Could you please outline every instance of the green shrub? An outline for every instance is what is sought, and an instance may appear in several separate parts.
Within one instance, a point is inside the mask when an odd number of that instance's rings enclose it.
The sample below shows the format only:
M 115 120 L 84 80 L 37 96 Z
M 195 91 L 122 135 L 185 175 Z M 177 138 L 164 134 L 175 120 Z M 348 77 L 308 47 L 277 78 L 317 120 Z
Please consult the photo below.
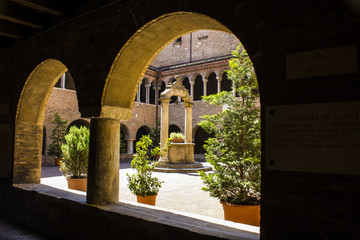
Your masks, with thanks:
M 131 175 L 127 174 L 128 180 L 128 186 L 130 190 L 133 194 L 143 196 L 143 197 L 148 196 L 157 195 L 163 181 L 159 181 L 158 177 L 153 177 L 152 173 L 157 163 L 151 163 L 149 157 L 147 153 L 149 148 L 152 144 L 152 140 L 151 140 L 149 135 L 144 135 L 140 140 L 136 142 L 136 153 L 131 163 L 131 167 L 136 170 L 136 173 L 132 174 Z M 159 155 L 161 154 L 158 146 L 151 151 L 151 156 Z
M 69 131 L 65 138 L 65 143 L 61 146 L 63 157 L 60 166 L 60 170 L 67 176 L 71 178 L 87 178 L 88 163 L 89 141 L 89 137 L 90 133 L 89 129 L 84 126 L 77 128 L 76 126 L 72 126 Z

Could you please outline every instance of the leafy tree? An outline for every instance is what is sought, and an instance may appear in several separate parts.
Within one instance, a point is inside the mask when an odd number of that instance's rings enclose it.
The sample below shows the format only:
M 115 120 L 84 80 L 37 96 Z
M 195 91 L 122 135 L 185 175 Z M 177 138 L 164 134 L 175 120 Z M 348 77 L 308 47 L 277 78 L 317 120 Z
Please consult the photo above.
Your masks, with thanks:
M 48 154 L 51 155 L 58 157 L 56 158 L 61 158 L 62 154 L 61 147 L 64 141 L 64 137 L 66 132 L 66 126 L 67 122 L 66 120 L 62 120 L 59 114 L 59 113 L 56 112 L 52 121 L 51 121 L 55 126 L 52 131 L 50 138 L 52 139 L 52 142 L 49 147 Z
M 206 160 L 211 163 L 215 170 L 215 173 L 209 174 L 203 172 L 199 173 L 206 187 L 201 188 L 205 191 L 209 191 L 211 196 L 215 197 L 224 202 L 235 204 L 252 205 L 259 204 L 260 198 L 260 147 L 261 143 L 260 138 L 260 108 L 256 107 L 256 103 L 259 98 L 258 87 L 255 72 L 251 61 L 246 51 L 239 45 L 237 49 L 233 52 L 233 57 L 229 62 L 230 70 L 227 71 L 228 78 L 233 82 L 233 86 L 236 96 L 231 92 L 224 91 L 220 93 L 204 97 L 203 99 L 211 104 L 216 105 L 223 106 L 224 110 L 217 114 L 202 116 L 206 120 L 201 121 L 199 125 L 209 133 L 214 133 L 215 137 L 207 140 L 204 146 L 206 153 Z
M 76 126 L 72 126 L 69 131 L 65 138 L 65 143 L 61 146 L 63 156 L 63 160 L 62 160 L 60 165 L 60 169 L 63 173 L 71 178 L 85 178 L 87 174 L 88 166 L 89 139 L 90 133 L 89 129 L 84 126 L 77 128 Z

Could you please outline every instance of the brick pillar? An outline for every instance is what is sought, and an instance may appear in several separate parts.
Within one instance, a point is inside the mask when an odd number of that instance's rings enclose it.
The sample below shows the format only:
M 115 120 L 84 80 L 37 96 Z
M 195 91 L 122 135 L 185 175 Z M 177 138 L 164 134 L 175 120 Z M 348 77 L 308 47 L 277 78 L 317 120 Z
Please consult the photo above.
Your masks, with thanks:
M 90 145 L 89 154 L 88 173 L 87 196 L 87 204 L 103 205 L 115 203 L 119 202 L 119 156 L 120 134 L 120 121 L 116 119 L 102 118 L 92 118 L 90 122 Z
M 14 157 L 13 175 L 13 179 L 14 183 L 18 184 L 23 183 L 40 183 L 41 172 L 42 150 L 43 127 L 42 123 L 26 122 L 17 121 L 15 125 Z

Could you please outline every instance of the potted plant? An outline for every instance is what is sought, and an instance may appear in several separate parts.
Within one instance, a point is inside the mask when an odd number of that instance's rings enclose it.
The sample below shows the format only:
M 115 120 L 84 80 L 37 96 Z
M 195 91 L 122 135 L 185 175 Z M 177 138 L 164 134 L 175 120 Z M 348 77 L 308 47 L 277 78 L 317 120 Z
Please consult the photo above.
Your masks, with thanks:
M 254 91 L 257 87 L 256 76 L 250 60 L 245 50 L 238 54 L 238 49 L 233 53 L 234 57 L 229 63 L 231 68 L 227 73 L 229 79 L 233 81 L 235 87 L 236 95 L 230 92 L 223 92 L 210 96 L 204 97 L 204 100 L 216 105 L 224 106 L 225 104 L 228 108 L 217 114 L 204 116 L 205 119 L 199 124 L 207 131 L 215 134 L 215 138 L 209 138 L 204 146 L 206 153 L 206 160 L 213 165 L 215 172 L 211 174 L 200 173 L 202 180 L 205 185 L 202 189 L 210 192 L 211 196 L 218 198 L 223 205 L 225 220 L 229 220 L 259 226 L 260 216 L 260 179 L 261 175 L 260 170 L 260 147 L 261 143 L 260 138 L 260 108 L 255 106 L 259 96 L 258 91 Z M 233 208 L 238 212 L 232 213 L 227 211 Z
M 169 134 L 171 135 L 170 136 L 171 142 L 176 143 L 183 143 L 184 141 L 184 134 L 180 132 L 173 132 Z
M 89 138 L 90 132 L 88 128 L 84 126 L 77 128 L 76 126 L 72 126 L 69 131 L 65 138 L 65 143 L 61 146 L 63 157 L 60 167 L 61 172 L 63 172 L 67 179 L 69 188 L 78 190 L 82 191 L 86 191 L 87 185 L 88 156 L 89 148 Z
M 131 163 L 131 167 L 137 171 L 132 175 L 127 174 L 128 180 L 128 186 L 131 192 L 137 196 L 137 201 L 144 204 L 155 205 L 156 197 L 163 182 L 156 177 L 152 177 L 152 173 L 157 163 L 155 162 L 150 163 L 150 158 L 148 154 L 148 150 L 152 143 L 149 135 L 144 135 L 140 140 L 136 142 L 136 153 Z M 157 147 L 151 150 L 150 155 L 153 156 L 161 154 L 159 147 Z
M 55 125 L 51 133 L 50 139 L 51 137 L 52 141 L 52 142 L 49 147 L 48 154 L 49 155 L 55 156 L 55 165 L 58 166 L 60 165 L 60 160 L 61 162 L 62 156 L 61 145 L 63 144 L 66 131 L 66 126 L 67 122 L 66 120 L 62 120 L 59 114 L 60 113 L 55 112 L 53 120 L 50 122 Z

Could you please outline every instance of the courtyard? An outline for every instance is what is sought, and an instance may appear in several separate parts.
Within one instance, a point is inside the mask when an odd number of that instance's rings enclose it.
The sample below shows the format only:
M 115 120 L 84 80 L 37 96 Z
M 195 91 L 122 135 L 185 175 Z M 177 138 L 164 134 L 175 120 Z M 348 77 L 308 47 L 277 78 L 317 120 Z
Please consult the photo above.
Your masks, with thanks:
M 152 174 L 164 182 L 157 197 L 156 206 L 164 209 L 173 210 L 186 213 L 196 214 L 212 218 L 223 219 L 223 210 L 221 205 L 217 199 L 209 196 L 209 193 L 201 190 L 203 184 L 198 173 L 167 173 L 155 172 Z M 66 179 L 61 173 L 58 166 L 50 165 L 42 165 L 41 184 L 68 191 L 74 191 L 76 190 L 68 190 Z M 125 202 L 136 202 L 136 196 L 131 193 L 127 186 L 127 173 L 131 174 L 135 171 L 130 166 L 130 161 L 120 161 L 120 183 L 119 200 Z M 210 166 L 210 164 L 206 162 L 202 162 L 204 166 Z M 85 192 L 76 191 L 79 194 L 85 195 Z

